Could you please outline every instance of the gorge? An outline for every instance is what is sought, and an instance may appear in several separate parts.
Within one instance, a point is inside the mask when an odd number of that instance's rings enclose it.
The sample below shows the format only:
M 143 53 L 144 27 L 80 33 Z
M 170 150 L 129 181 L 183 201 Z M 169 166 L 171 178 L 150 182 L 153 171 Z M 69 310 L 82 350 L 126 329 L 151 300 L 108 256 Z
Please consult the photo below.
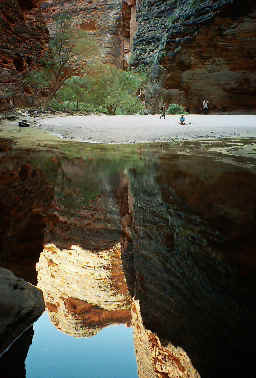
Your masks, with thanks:
M 255 129 L 256 95 L 256 6 L 253 0 L 48 0 L 3 0 L 0 4 L 0 112 L 0 369 L 2 378 L 72 378 L 114 378 L 175 378 L 255 377 L 254 361 L 256 262 L 254 235 L 256 224 L 256 133 Z M 33 93 L 26 80 L 28 73 L 43 70 L 52 37 L 56 31 L 56 17 L 68 19 L 73 30 L 85 31 L 97 41 L 97 55 L 104 67 L 115 67 L 113 78 L 121 71 L 135 76 L 141 72 L 147 79 L 136 92 L 136 101 L 141 102 L 149 114 L 120 115 L 110 102 L 111 113 L 95 115 L 86 110 L 84 114 L 58 112 L 35 117 Z M 186 122 L 183 129 L 175 114 L 159 120 L 159 109 L 162 103 L 183 106 Z M 210 115 L 192 114 L 201 112 L 202 98 L 208 98 Z M 20 117 L 29 120 L 27 129 L 19 126 Z M 48 92 L 43 84 L 39 93 Z M 88 82 L 82 89 L 90 91 Z
M 64 13 L 69 14 L 73 26 L 87 31 L 96 37 L 100 48 L 100 54 L 104 62 L 112 64 L 124 69 L 150 70 L 152 83 L 150 89 L 146 94 L 147 101 L 160 97 L 169 103 L 180 103 L 192 112 L 199 112 L 201 102 L 204 97 L 208 98 L 213 112 L 255 112 L 255 85 L 256 81 L 255 66 L 256 53 L 255 42 L 255 2 L 251 0 L 209 0 L 205 1 L 189 0 L 152 1 L 148 0 L 103 0 L 95 2 L 79 0 L 65 1 L 61 0 L 41 1 L 3 0 L 0 7 L 1 22 L 0 27 L 5 36 L 0 47 L 0 60 L 2 91 L 0 100 L 2 110 L 14 103 L 21 104 L 23 95 L 30 97 L 21 81 L 28 70 L 40 68 L 40 59 L 46 50 L 49 38 L 48 25 L 50 32 L 53 25 L 53 16 Z

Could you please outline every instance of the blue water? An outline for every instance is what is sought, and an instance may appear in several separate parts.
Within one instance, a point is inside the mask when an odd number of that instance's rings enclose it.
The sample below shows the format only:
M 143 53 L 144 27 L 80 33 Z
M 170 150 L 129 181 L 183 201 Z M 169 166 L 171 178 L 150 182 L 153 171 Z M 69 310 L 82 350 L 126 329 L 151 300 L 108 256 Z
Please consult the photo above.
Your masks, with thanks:
M 133 378 L 138 377 L 133 341 L 132 329 L 122 325 L 113 325 L 105 328 L 95 336 L 88 338 L 76 338 L 62 333 L 51 324 L 47 312 L 45 312 L 34 325 L 34 333 L 33 342 L 29 349 L 26 361 L 26 378 Z

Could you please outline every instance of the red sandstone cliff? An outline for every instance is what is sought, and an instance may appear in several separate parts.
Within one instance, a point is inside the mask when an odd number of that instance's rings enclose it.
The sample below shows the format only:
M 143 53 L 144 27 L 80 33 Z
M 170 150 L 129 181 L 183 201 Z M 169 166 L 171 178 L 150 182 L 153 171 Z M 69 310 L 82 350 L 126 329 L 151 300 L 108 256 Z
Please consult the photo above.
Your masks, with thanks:
M 13 104 L 19 104 L 23 99 L 25 92 L 22 81 L 26 72 L 39 66 L 41 57 L 47 47 L 48 39 L 48 30 L 44 23 L 39 6 L 40 0 L 2 0 L 0 6 L 0 30 L 1 34 L 0 53 L 0 110 L 5 108 Z
M 136 11 L 135 13 L 136 4 L 135 0 L 129 0 L 125 1 L 119 0 L 101 0 L 96 2 L 90 1 L 73 0 L 69 1 L 57 0 L 49 0 L 47 3 L 43 2 L 41 6 L 44 16 L 50 32 L 54 32 L 54 17 L 67 13 L 70 15 L 71 24 L 75 28 L 79 28 L 86 31 L 95 37 L 100 49 L 100 56 L 105 63 L 113 64 L 120 68 L 127 67 L 127 61 L 131 48 L 130 44 L 132 39 L 130 34 L 130 30 L 134 33 L 136 29 Z

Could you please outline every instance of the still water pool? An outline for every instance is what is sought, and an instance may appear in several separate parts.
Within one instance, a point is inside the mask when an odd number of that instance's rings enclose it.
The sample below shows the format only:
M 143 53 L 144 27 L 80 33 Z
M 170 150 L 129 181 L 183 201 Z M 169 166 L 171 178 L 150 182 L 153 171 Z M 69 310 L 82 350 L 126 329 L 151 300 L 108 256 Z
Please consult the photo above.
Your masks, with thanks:
M 49 319 L 47 312 L 44 312 L 42 316 L 34 324 L 34 335 L 32 344 L 29 349 L 25 364 L 26 366 L 26 378 L 110 378 L 130 378 L 137 377 L 137 368 L 133 342 L 133 334 L 132 329 L 123 325 L 112 325 L 103 329 L 95 336 L 88 338 L 75 338 L 61 332 L 53 326 Z
M 80 143 L 62 143 L 62 150 L 19 151 L 6 154 L 0 165 L 3 179 L 0 183 L 0 199 L 9 199 L 1 202 L 3 240 L 0 256 L 0 264 L 42 289 L 46 311 L 27 333 L 0 359 L 0 378 L 130 378 L 189 377 L 194 378 L 255 377 L 255 349 L 254 344 L 256 306 L 254 301 L 256 286 L 255 232 L 256 226 L 256 163 L 251 156 L 228 154 L 232 145 L 223 146 L 213 153 L 210 144 L 190 142 L 181 145 L 174 142 L 170 144 L 122 146 L 90 146 Z

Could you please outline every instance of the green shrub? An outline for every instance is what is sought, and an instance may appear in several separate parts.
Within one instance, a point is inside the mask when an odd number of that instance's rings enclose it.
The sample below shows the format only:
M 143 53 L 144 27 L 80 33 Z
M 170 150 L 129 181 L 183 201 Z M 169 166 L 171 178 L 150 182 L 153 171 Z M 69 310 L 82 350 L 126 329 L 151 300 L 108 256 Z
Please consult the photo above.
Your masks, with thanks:
M 167 113 L 170 114 L 184 114 L 185 112 L 185 110 L 183 106 L 178 104 L 170 104 L 167 110 Z
M 57 93 L 55 100 L 51 103 L 51 107 L 56 110 L 60 110 L 76 112 L 116 114 L 144 114 L 145 106 L 137 95 L 139 88 L 143 87 L 145 79 L 145 74 L 122 71 L 113 66 L 102 65 L 92 66 L 88 68 L 88 74 L 83 77 L 74 76 L 68 79 L 62 87 Z

